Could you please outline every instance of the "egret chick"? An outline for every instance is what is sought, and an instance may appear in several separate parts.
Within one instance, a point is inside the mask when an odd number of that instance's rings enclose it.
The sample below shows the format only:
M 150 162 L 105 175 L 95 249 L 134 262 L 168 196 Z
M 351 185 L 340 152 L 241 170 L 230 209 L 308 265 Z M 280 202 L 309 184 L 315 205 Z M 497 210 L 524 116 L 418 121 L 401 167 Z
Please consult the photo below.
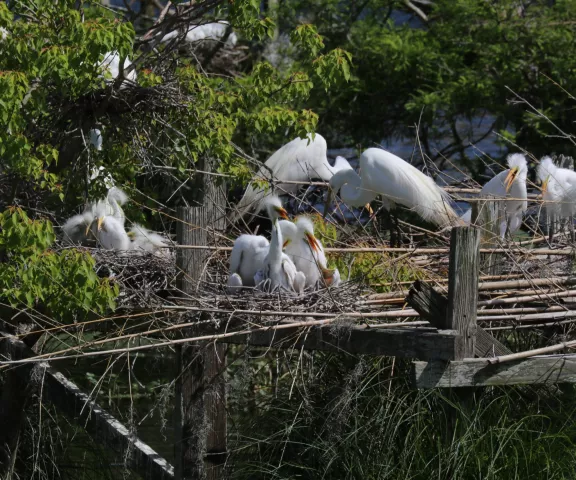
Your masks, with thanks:
M 314 226 L 313 221 L 308 217 L 302 216 L 296 218 L 295 222 L 284 220 L 279 221 L 279 225 L 284 239 L 284 250 L 294 263 L 298 271 L 302 272 L 305 276 L 306 280 L 306 287 L 317 287 L 321 281 L 327 285 L 334 285 L 334 276 L 336 271 L 327 269 L 327 262 L 323 247 L 320 241 L 314 236 Z
M 118 219 L 113 216 L 107 215 L 106 206 L 103 202 L 99 202 L 93 209 L 95 218 L 89 228 L 90 231 L 102 248 L 110 250 L 130 250 L 130 239 L 127 234 L 122 223 Z
M 169 242 L 167 238 L 152 231 L 138 224 L 134 224 L 128 233 L 129 238 L 132 240 L 130 249 L 145 252 L 150 252 L 159 257 L 170 258 Z
M 91 207 L 84 210 L 81 214 L 75 215 L 68 219 L 63 226 L 62 229 L 63 234 L 62 239 L 64 243 L 74 245 L 78 245 L 78 244 L 86 246 L 90 245 L 92 239 L 89 237 L 88 232 L 91 225 L 94 220 L 94 215 Z
M 507 231 L 511 234 L 518 230 L 521 225 L 524 212 L 527 210 L 527 190 L 526 186 L 527 174 L 527 163 L 524 155 L 517 153 L 508 155 L 507 161 L 509 168 L 499 173 L 484 185 L 480 193 L 480 198 L 491 197 L 511 198 L 512 200 L 497 201 L 495 207 L 501 238 L 504 238 Z M 469 223 L 471 220 L 471 209 L 462 216 L 463 220 Z

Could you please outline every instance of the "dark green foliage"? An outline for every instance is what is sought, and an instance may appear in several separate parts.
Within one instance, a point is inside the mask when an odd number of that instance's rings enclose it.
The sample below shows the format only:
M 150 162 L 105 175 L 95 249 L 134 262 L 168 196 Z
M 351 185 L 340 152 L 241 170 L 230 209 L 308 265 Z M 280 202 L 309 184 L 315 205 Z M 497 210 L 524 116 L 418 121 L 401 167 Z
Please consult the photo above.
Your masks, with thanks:
M 498 142 L 493 132 L 499 132 L 509 140 L 537 156 L 553 152 L 574 154 L 574 147 L 565 137 L 573 130 L 576 59 L 570 53 L 576 39 L 576 3 L 569 1 L 519 3 L 511 0 L 498 2 L 438 0 L 424 7 L 426 20 L 420 18 L 402 1 L 339 2 L 335 0 L 316 0 L 312 2 L 282 2 L 282 26 L 289 30 L 303 18 L 314 23 L 327 48 L 343 47 L 354 57 L 349 89 L 326 94 L 316 87 L 309 103 L 322 118 L 318 128 L 337 145 L 362 145 L 367 147 L 386 138 L 405 137 L 416 140 L 416 125 L 423 152 L 436 161 L 453 155 L 464 161 L 474 156 L 464 148 L 486 136 Z M 467 162 L 473 171 L 482 167 L 478 162 Z M 403 23 L 400 18 L 412 18 L 409 24 Z

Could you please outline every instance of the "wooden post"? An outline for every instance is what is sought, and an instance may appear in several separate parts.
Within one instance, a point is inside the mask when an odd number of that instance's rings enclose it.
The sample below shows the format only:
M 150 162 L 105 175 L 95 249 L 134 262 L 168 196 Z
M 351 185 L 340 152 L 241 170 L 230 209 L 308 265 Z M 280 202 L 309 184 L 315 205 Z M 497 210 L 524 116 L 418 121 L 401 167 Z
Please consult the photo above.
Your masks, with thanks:
M 202 343 L 177 347 L 177 377 L 175 389 L 175 432 L 177 437 L 175 444 L 175 479 L 226 479 L 225 465 L 227 457 L 226 437 L 227 429 L 225 367 L 226 345 L 221 343 L 212 344 Z M 182 245 L 208 245 L 215 237 L 209 233 L 225 227 L 223 188 L 215 185 L 212 177 L 197 174 L 194 188 L 195 194 L 194 207 L 178 207 L 177 242 Z M 201 285 L 209 254 L 209 250 L 179 249 L 177 263 L 180 270 L 178 285 L 184 296 L 193 295 Z M 205 159 L 198 169 L 209 170 L 209 162 Z M 190 329 L 188 334 L 192 336 L 199 334 L 199 329 Z
M 446 314 L 446 328 L 458 331 L 464 338 L 464 349 L 463 354 L 464 358 L 474 358 L 476 339 L 478 287 L 480 231 L 474 227 L 453 227 L 451 234 L 449 265 L 448 292 L 448 302 Z
M 497 248 L 500 236 L 498 212 L 497 207 L 497 201 L 487 201 L 473 202 L 472 209 L 471 224 L 477 226 L 480 231 L 480 242 L 482 248 Z M 502 270 L 499 260 L 499 254 L 495 253 L 485 253 L 480 255 L 480 269 L 487 275 L 498 275 Z

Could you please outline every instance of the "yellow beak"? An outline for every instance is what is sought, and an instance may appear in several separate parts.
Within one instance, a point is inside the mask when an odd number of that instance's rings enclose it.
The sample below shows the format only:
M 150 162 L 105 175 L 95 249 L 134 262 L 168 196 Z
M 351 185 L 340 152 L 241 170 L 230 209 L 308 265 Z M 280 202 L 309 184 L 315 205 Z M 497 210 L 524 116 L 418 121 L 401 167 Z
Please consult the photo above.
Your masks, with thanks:
M 85 232 L 85 236 L 89 236 L 88 235 L 94 222 L 92 222 L 92 223 L 88 225 Z
M 97 231 L 101 231 L 103 222 L 104 221 L 104 217 L 99 217 L 97 220 Z
M 541 187 L 542 193 L 543 194 L 545 194 L 547 190 L 549 179 L 550 177 L 548 176 L 542 183 L 542 189 Z
M 510 169 L 504 183 L 506 188 L 506 194 L 510 190 L 511 186 L 515 179 L 517 175 L 518 171 L 518 167 L 513 167 L 515 168 Z
M 371 207 L 370 203 L 367 203 L 365 206 L 366 210 L 369 212 L 370 216 L 370 217 L 374 216 L 374 212 L 372 208 Z
M 308 243 L 312 249 L 314 251 L 319 253 L 320 249 L 318 241 L 315 236 L 307 232 L 305 234 Z
M 275 209 L 276 211 L 282 219 L 287 220 L 289 220 L 289 217 L 287 211 L 282 207 L 276 207 Z

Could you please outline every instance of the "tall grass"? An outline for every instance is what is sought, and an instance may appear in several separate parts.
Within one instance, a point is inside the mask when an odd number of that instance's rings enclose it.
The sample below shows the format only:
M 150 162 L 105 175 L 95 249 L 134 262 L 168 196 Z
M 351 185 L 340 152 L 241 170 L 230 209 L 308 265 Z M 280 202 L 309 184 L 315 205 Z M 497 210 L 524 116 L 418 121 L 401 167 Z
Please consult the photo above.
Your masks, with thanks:
M 574 478 L 576 459 L 576 413 L 571 390 L 550 395 L 525 387 L 484 388 L 463 392 L 440 390 L 414 391 L 407 383 L 408 362 L 394 362 L 390 359 L 346 358 L 317 353 L 301 362 L 296 378 L 289 374 L 281 378 L 276 395 L 261 403 L 252 417 L 239 416 L 233 479 L 240 479 L 332 479 L 557 479 Z M 297 372 L 294 358 L 290 371 Z

